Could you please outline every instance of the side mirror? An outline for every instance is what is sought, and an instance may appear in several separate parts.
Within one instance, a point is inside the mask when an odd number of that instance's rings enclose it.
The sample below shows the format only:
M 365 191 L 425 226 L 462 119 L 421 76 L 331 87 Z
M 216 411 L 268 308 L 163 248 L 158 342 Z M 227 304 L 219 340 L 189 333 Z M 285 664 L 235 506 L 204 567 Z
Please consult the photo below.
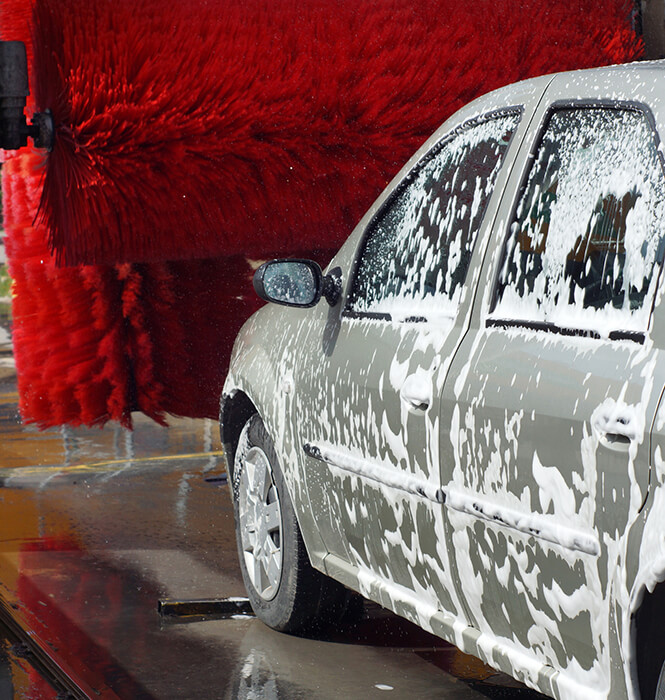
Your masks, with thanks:
M 324 277 L 320 267 L 316 262 L 310 260 L 296 259 L 276 259 L 264 263 L 254 274 L 253 282 L 254 288 L 258 296 L 265 301 L 283 305 L 304 308 L 311 307 L 317 304 L 323 295 L 332 307 L 338 302 L 341 295 L 341 271 L 337 268 Z

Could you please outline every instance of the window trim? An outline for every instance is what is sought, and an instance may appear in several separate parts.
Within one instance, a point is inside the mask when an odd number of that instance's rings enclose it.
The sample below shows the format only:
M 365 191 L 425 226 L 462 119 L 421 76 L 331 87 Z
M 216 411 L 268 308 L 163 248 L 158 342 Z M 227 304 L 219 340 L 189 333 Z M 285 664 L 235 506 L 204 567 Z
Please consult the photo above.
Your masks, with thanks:
M 519 117 L 519 121 L 509 141 L 506 154 L 511 148 L 524 112 L 524 105 L 517 105 L 496 109 L 466 120 L 438 140 L 417 162 L 394 188 L 363 230 L 361 239 L 357 247 L 346 288 L 344 299 L 344 306 L 341 314 L 342 318 L 393 321 L 391 313 L 383 312 L 359 311 L 349 308 L 351 293 L 356 280 L 361 259 L 365 252 L 370 234 L 375 224 L 404 192 L 418 176 L 424 167 L 434 158 L 457 136 L 469 129 L 495 119 L 512 115 Z M 400 319 L 399 323 L 421 323 L 427 320 L 423 317 L 416 314 L 405 319 Z
M 665 182 L 665 155 L 661 147 L 661 140 L 651 108 L 642 102 L 631 100 L 601 99 L 561 99 L 551 103 L 544 114 L 526 160 L 529 165 L 523 173 L 517 193 L 513 200 L 508 219 L 500 244 L 501 254 L 495 267 L 489 304 L 485 314 L 485 327 L 518 328 L 547 332 L 559 335 L 600 339 L 604 337 L 594 330 L 577 326 L 563 327 L 543 320 L 507 318 L 492 315 L 498 303 L 499 276 L 503 261 L 503 253 L 511 234 L 511 228 L 516 218 L 517 210 L 528 185 L 528 181 L 550 120 L 554 112 L 566 109 L 601 109 L 636 112 L 644 116 L 651 132 Z M 656 262 L 659 268 L 656 277 L 653 296 L 649 312 L 647 326 L 643 331 L 628 331 L 617 329 L 610 331 L 607 337 L 611 340 L 630 340 L 644 344 L 645 338 L 651 327 L 657 294 L 662 281 L 665 259 Z
M 604 338 L 599 332 L 590 329 L 561 327 L 548 322 L 506 319 L 498 318 L 488 318 L 486 322 L 486 327 L 491 327 L 507 329 L 510 328 L 518 328 L 536 331 L 543 331 L 563 336 L 591 338 L 600 340 Z M 609 333 L 607 337 L 611 340 L 630 340 L 644 345 L 645 339 L 645 332 L 641 331 L 630 331 L 614 330 Z

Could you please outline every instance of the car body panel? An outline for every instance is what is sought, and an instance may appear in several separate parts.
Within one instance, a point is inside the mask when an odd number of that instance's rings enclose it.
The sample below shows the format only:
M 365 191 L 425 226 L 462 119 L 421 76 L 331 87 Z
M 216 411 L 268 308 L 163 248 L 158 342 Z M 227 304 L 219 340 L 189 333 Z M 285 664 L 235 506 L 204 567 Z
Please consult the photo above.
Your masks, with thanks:
M 501 89 L 468 105 L 446 122 L 407 164 L 359 224 L 328 267 L 342 270 L 343 300 L 333 308 L 322 302 L 310 310 L 264 307 L 246 324 L 237 340 L 222 401 L 230 401 L 239 390 L 249 397 L 274 439 L 312 564 L 345 584 L 542 691 L 557 698 L 637 698 L 633 618 L 645 594 L 665 580 L 665 409 L 661 401 L 665 379 L 665 312 L 661 303 L 663 283 L 657 287 L 645 327 L 634 337 L 614 337 L 593 332 L 558 334 L 520 322 L 506 324 L 490 310 L 505 237 L 552 105 L 635 105 L 663 132 L 665 128 L 665 65 L 659 62 L 549 76 Z M 418 165 L 445 135 L 481 116 L 515 106 L 522 112 L 473 248 L 462 298 L 454 316 L 414 323 L 349 313 L 352 278 L 367 229 Z M 627 425 L 628 441 L 613 442 L 611 425 Z

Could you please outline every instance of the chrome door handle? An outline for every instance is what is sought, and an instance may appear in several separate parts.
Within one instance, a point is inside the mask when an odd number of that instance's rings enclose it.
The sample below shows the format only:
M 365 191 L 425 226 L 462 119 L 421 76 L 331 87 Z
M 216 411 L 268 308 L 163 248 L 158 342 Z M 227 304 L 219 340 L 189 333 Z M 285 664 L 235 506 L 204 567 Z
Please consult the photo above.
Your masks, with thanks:
M 431 402 L 432 386 L 432 378 L 430 373 L 422 372 L 417 372 L 406 378 L 400 390 L 400 397 L 410 408 L 422 411 L 428 410 Z

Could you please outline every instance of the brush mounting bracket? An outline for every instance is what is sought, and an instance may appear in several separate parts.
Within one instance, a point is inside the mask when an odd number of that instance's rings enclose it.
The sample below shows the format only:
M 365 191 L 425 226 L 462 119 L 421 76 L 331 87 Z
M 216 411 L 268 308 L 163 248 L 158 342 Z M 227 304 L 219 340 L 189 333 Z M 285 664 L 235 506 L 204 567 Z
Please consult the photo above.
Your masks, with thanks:
M 27 60 L 25 45 L 18 41 L 0 41 L 0 148 L 7 150 L 15 150 L 27 145 L 28 136 L 32 139 L 34 146 L 51 151 L 53 147 L 54 135 L 53 119 L 49 110 L 33 114 L 31 125 L 27 123 L 25 112 L 26 101 L 29 94 Z

